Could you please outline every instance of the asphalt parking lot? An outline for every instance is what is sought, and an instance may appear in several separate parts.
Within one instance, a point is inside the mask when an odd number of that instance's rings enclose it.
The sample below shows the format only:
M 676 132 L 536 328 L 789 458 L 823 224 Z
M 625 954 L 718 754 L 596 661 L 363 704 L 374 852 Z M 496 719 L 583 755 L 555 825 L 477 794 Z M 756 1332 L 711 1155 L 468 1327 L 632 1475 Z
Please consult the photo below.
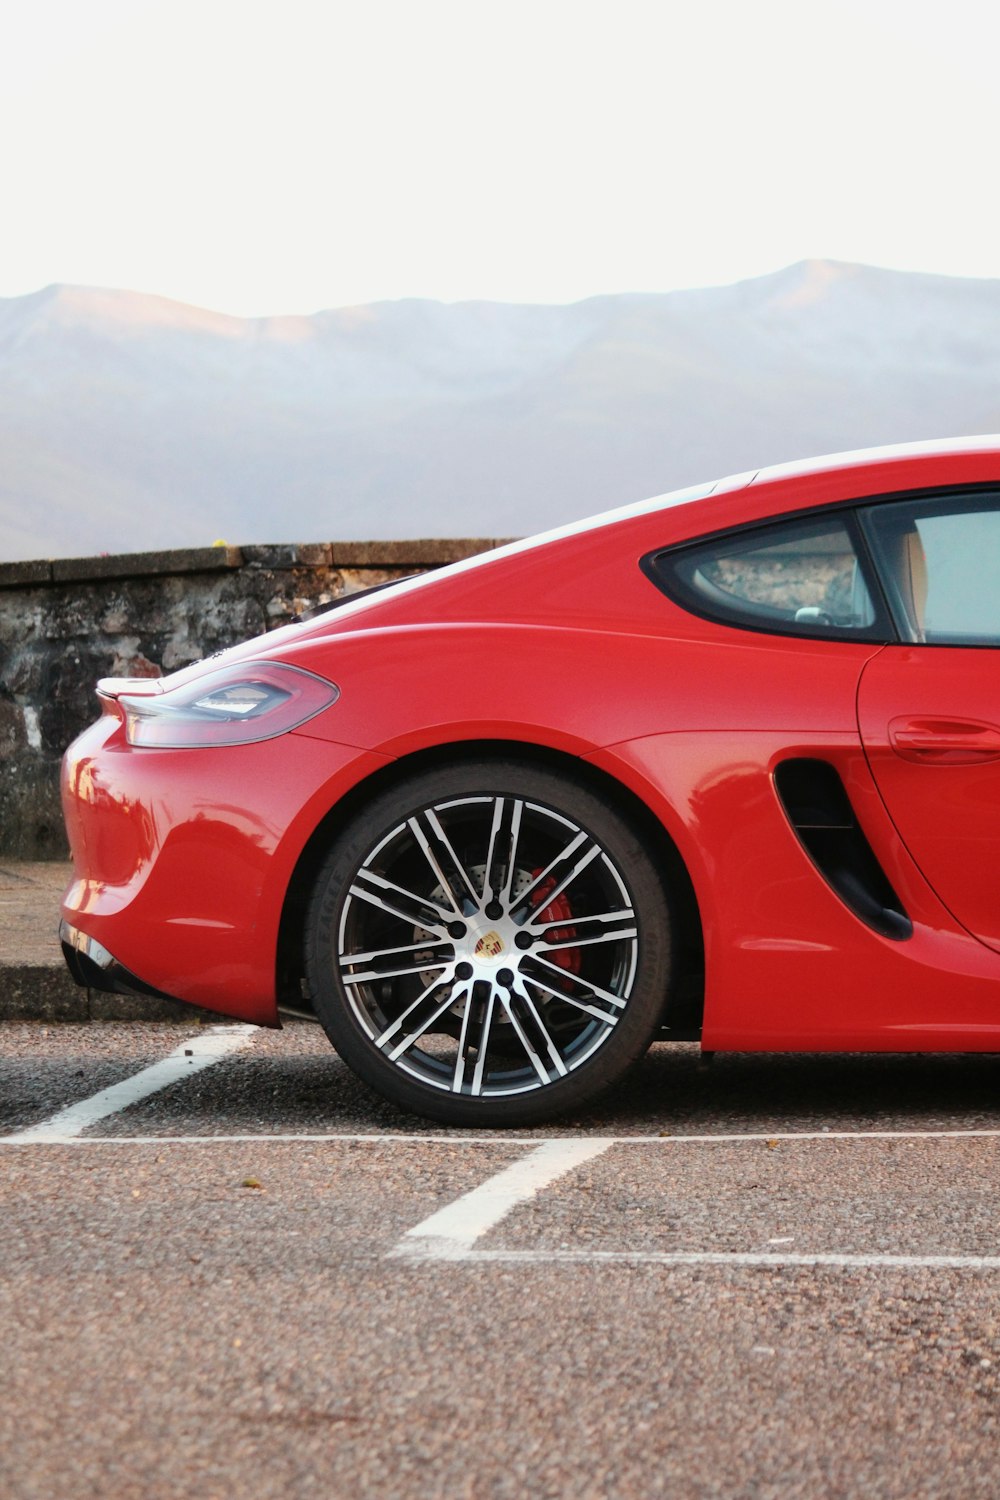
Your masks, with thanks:
M 0 1492 L 14 1500 L 63 1497 L 397 1496 L 991 1496 L 1000 1490 L 1000 1237 L 997 1233 L 1000 1057 L 913 1058 L 721 1057 L 705 1068 L 693 1048 L 655 1048 L 628 1082 L 583 1116 L 520 1134 L 451 1132 L 405 1117 L 372 1099 L 309 1025 L 268 1033 L 230 1026 L 32 1024 L 0 1026 L 0 1246 L 4 1360 L 0 1361 Z

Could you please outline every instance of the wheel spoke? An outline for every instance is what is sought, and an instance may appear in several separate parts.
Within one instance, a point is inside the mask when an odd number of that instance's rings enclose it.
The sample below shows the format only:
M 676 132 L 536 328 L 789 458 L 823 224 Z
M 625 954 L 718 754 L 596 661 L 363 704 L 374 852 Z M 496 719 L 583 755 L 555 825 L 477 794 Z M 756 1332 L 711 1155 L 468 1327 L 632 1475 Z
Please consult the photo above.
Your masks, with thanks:
M 524 806 L 523 799 L 513 799 L 510 826 L 508 834 L 508 855 L 503 883 L 499 891 L 493 878 L 494 856 L 494 839 L 491 838 L 490 859 L 487 872 L 495 899 L 506 909 L 510 906 L 512 888 L 516 873 L 516 863 Z M 499 806 L 503 807 L 502 798 Z
M 461 1030 L 458 1042 L 455 1066 L 452 1083 L 452 1092 L 458 1093 L 462 1091 L 468 1059 L 469 1037 L 471 1020 L 474 1007 L 474 987 L 463 1009 Z
M 635 912 L 630 906 L 620 910 L 597 914 L 589 914 L 578 916 L 574 913 L 568 917 L 557 918 L 542 922 L 534 921 L 528 924 L 535 935 L 543 938 L 547 931 L 557 929 L 565 930 L 569 926 L 579 929 L 595 924 L 635 923 Z
M 498 839 L 503 820 L 506 802 L 503 797 L 494 798 L 492 818 L 483 881 L 483 899 L 497 899 L 499 894 L 494 874 L 494 868 Z
M 447 854 L 466 894 L 477 910 L 481 906 L 481 900 L 469 873 L 455 851 L 451 842 L 434 809 L 429 809 L 426 815 L 427 821 Z
M 524 982 L 543 992 L 548 996 L 560 1002 L 566 1003 L 612 1027 L 619 1019 L 620 1011 L 613 1010 L 609 1012 L 550 986 L 537 976 L 524 976 Z
M 413 1030 L 405 1035 L 387 1054 L 390 1061 L 395 1061 L 428 1031 L 442 1015 L 461 999 L 462 994 L 468 992 L 468 986 L 464 985 L 456 989 L 449 989 L 445 999 Z M 442 979 L 430 984 L 420 997 L 407 1008 L 399 1018 L 376 1039 L 376 1043 L 384 1052 L 386 1043 L 392 1040 L 407 1019 L 413 1014 L 417 1007 L 446 981 Z
M 343 972 L 342 976 L 344 984 L 359 984 L 394 978 L 409 977 L 415 974 L 430 973 L 435 970 L 443 970 L 454 963 L 453 954 L 448 956 L 415 963 L 409 966 L 393 969 L 372 969 L 358 973 Z M 357 961 L 346 957 L 341 960 L 343 969 Z
M 560 941 L 546 942 L 542 951 L 546 953 L 632 939 L 637 936 L 637 930 L 634 926 L 623 930 L 587 938 L 575 937 Z
M 465 914 L 458 898 L 463 892 L 456 893 L 453 880 L 445 870 L 420 822 L 419 815 L 408 819 L 408 826 L 438 882 L 438 886 L 449 903 L 454 917 L 461 919 Z M 429 810 L 423 815 L 434 834 L 443 844 L 453 863 L 461 872 L 467 892 L 478 908 L 478 898 L 456 857 L 433 811 Z
M 512 989 L 522 1001 L 530 1016 L 538 1033 L 541 1037 L 553 1067 L 558 1076 L 565 1076 L 568 1070 L 523 981 L 516 975 Z M 531 1045 L 511 1003 L 502 996 L 508 1015 L 540 1076 L 546 1082 L 550 1081 L 551 1075 L 545 1070 Z
M 405 922 L 421 926 L 443 940 L 446 935 L 445 929 L 448 923 L 454 919 L 454 915 L 432 899 L 398 885 L 368 869 L 361 869 L 350 889 L 350 894 Z M 379 889 L 375 891 L 366 890 L 359 882 L 363 879 L 370 881 Z
M 471 1093 L 477 1096 L 482 1093 L 483 1081 L 486 1065 L 492 1024 L 496 1003 L 496 990 L 491 986 L 486 1002 L 485 1013 L 482 1024 L 477 1056 L 471 1087 Z
M 517 903 L 518 909 L 528 906 L 530 912 L 530 901 L 533 894 L 560 865 L 584 843 L 589 845 L 586 851 L 573 865 L 568 872 L 560 877 L 552 889 L 548 890 L 539 898 L 537 910 L 527 918 L 526 925 L 531 927 L 535 916 L 548 909 L 568 887 L 602 852 L 599 846 L 581 832 L 567 847 L 564 852 L 533 880 L 532 884 L 523 892 Z
M 628 998 L 619 996 L 589 980 L 585 979 L 549 962 L 538 953 L 532 953 L 532 960 L 564 983 L 569 981 L 592 996 L 605 1001 L 617 1010 L 623 1010 Z M 563 991 L 557 991 L 561 996 Z
M 339 958 L 341 965 L 356 965 L 376 962 L 380 959 L 393 959 L 407 954 L 418 955 L 426 954 L 432 949 L 444 946 L 453 949 L 454 945 L 451 939 L 441 939 L 429 938 L 422 942 L 415 942 L 411 944 L 374 949 L 366 952 L 341 954 Z M 414 965 L 413 972 L 420 972 L 429 965 L 417 961 Z
M 553 876 L 553 872 L 585 842 L 587 837 L 582 831 L 578 831 L 571 841 L 534 877 L 530 884 L 521 894 L 517 903 L 518 908 L 527 904 L 535 890 Z M 546 906 L 551 899 L 551 895 L 547 895 Z

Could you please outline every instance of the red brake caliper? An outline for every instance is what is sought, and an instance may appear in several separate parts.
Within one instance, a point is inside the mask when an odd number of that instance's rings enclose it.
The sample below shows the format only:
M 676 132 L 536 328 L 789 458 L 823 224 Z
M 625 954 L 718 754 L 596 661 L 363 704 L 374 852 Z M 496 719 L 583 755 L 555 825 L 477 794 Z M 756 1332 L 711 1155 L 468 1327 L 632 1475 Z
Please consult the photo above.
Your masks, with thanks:
M 538 913 L 541 922 L 572 921 L 572 908 L 564 892 Z M 581 957 L 579 949 L 557 949 L 550 955 L 550 961 L 572 973 L 578 973 L 580 969 Z M 575 928 L 571 926 L 550 929 L 546 937 L 553 942 L 565 942 L 575 937 Z M 555 888 L 555 877 L 550 877 L 539 889 L 539 902 L 543 901 L 548 893 Z M 540 869 L 532 872 L 533 880 L 541 873 Z

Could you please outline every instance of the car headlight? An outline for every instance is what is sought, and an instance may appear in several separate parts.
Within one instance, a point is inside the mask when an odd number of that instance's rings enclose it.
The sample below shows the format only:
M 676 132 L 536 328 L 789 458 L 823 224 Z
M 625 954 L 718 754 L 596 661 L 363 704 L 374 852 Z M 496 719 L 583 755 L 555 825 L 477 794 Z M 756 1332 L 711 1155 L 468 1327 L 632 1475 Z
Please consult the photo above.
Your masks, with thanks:
M 340 697 L 338 686 L 303 669 L 279 663 L 243 662 L 218 670 L 175 688 L 148 695 L 128 692 L 115 694 L 130 746 L 153 748 L 181 748 L 249 744 L 273 738 L 293 730 L 333 704 Z

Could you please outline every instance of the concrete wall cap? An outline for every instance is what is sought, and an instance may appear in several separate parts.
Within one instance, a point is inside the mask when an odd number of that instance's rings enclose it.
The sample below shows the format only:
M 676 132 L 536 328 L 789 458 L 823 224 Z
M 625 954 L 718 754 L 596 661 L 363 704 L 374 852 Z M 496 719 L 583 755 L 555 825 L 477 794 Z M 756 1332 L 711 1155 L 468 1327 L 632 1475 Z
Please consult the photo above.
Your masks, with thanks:
M 310 568 L 348 567 L 355 568 L 385 568 L 446 565 L 505 545 L 509 538 L 425 538 L 421 539 L 294 543 L 265 543 L 92 556 L 83 558 L 42 559 L 0 563 L 0 588 L 225 571 L 246 566 L 268 568 L 295 566 Z
M 0 588 L 9 588 L 51 583 L 52 579 L 52 563 L 45 560 L 0 563 Z
M 227 546 L 213 546 L 199 549 L 181 549 L 142 553 L 121 554 L 77 559 L 54 559 L 51 564 L 51 580 L 56 583 L 93 580 L 223 571 L 240 568 L 244 564 L 240 548 Z

